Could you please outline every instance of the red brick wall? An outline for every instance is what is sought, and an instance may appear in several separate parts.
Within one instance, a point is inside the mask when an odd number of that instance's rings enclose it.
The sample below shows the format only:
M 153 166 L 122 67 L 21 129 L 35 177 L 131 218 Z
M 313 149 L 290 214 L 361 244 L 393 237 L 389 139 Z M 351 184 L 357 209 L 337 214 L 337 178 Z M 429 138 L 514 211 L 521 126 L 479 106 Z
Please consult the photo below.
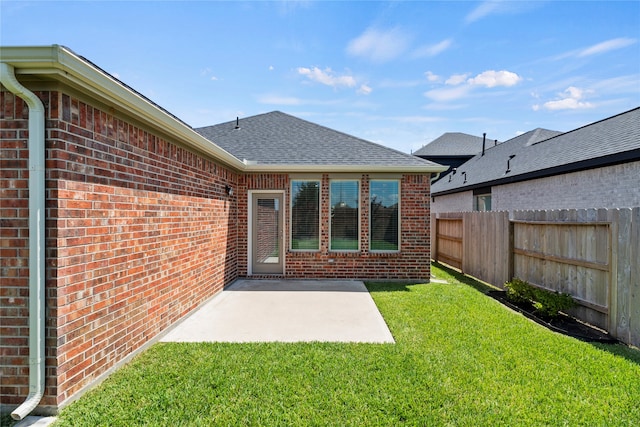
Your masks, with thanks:
M 430 231 L 429 226 L 430 198 L 429 175 L 404 174 L 401 181 L 401 250 L 397 253 L 370 253 L 369 248 L 369 178 L 367 174 L 355 176 L 360 179 L 360 242 L 361 248 L 360 252 L 329 252 L 329 175 L 323 174 L 321 185 L 321 217 L 320 252 L 294 252 L 287 250 L 285 254 L 285 277 L 290 278 L 344 278 L 428 280 L 430 276 Z M 253 174 L 240 177 L 239 188 L 239 242 L 246 242 L 248 233 L 246 212 L 247 200 L 247 190 L 286 190 L 285 223 L 286 247 L 289 247 L 290 182 L 287 174 Z M 247 276 L 247 250 L 246 243 L 241 243 L 238 254 L 239 262 L 238 271 L 241 276 Z
M 237 174 L 171 141 L 144 129 L 110 111 L 105 111 L 59 92 L 40 92 L 47 109 L 47 234 L 48 340 L 47 344 L 48 366 L 45 405 L 57 406 L 237 277 L 236 256 L 236 204 L 224 191 L 226 184 L 236 186 Z M 28 309 L 26 139 L 26 107 L 9 93 L 2 92 L 2 157 L 3 161 L 2 198 L 2 250 L 3 260 L 0 316 L 2 327 L 2 402 L 9 405 L 21 403 L 27 393 L 28 334 L 27 321 Z
M 239 174 L 189 150 L 156 132 L 143 128 L 117 112 L 57 91 L 36 92 L 46 106 L 47 209 L 46 216 L 47 297 L 46 390 L 42 405 L 56 407 L 237 277 L 247 275 L 247 190 L 285 190 L 285 235 L 289 230 L 289 176 L 285 174 Z M 2 257 L 0 267 L 0 398 L 3 405 L 19 405 L 28 392 L 28 233 L 27 106 L 8 92 L 0 91 L 0 162 L 3 168 L 0 183 L 0 249 Z M 403 175 L 401 186 L 401 252 L 393 254 L 369 253 L 369 176 L 361 174 L 361 251 L 357 253 L 328 252 L 329 176 L 324 174 L 321 187 L 321 251 L 316 253 L 286 251 L 286 278 L 346 278 L 425 279 L 429 277 L 429 177 L 425 175 Z M 225 185 L 236 188 L 236 196 L 226 196 Z

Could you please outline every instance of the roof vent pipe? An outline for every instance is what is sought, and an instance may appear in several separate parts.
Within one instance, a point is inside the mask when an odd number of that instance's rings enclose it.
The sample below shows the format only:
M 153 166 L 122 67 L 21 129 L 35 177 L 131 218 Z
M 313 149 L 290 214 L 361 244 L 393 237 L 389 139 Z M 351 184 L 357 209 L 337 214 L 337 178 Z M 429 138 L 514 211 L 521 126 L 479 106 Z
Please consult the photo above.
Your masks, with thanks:
M 511 172 L 510 165 L 511 160 L 517 155 L 513 154 L 509 156 L 507 163 L 507 171 L 506 169 L 505 174 Z
M 236 121 L 235 129 L 240 129 L 239 122 L 239 116 L 238 118 L 237 116 Z
M 494 147 L 497 146 L 498 142 L 498 141 L 496 138 L 494 142 Z
M 485 152 L 486 135 L 486 133 L 483 133 L 483 137 L 482 150 L 482 156 L 484 156 Z

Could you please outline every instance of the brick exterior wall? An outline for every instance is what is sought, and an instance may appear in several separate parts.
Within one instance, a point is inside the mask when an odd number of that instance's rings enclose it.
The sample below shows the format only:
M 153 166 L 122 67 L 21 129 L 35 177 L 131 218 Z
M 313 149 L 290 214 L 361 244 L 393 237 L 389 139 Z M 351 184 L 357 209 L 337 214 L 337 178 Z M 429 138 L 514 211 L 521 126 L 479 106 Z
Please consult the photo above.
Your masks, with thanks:
M 616 208 L 640 206 L 640 161 L 627 163 L 575 172 L 491 187 L 492 211 L 537 210 L 606 208 Z M 465 191 L 458 193 L 435 197 L 432 207 L 433 212 L 473 211 L 473 191 Z
M 447 212 L 464 212 L 473 210 L 473 191 L 464 191 L 462 192 L 435 197 L 431 205 L 432 212 L 436 213 Z
M 236 205 L 224 191 L 226 183 L 235 187 L 237 174 L 159 135 L 136 126 L 133 121 L 59 92 L 36 92 L 46 105 L 47 269 L 47 364 L 46 393 L 41 405 L 56 407 L 236 278 Z M 2 183 L 0 187 L 2 204 L 2 292 L 0 296 L 0 323 L 2 327 L 2 382 L 0 393 L 4 405 L 20 404 L 28 392 L 28 306 L 27 109 L 21 100 L 2 91 Z
M 286 174 L 243 174 L 229 169 L 150 128 L 143 127 L 137 120 L 89 99 L 72 96 L 62 87 L 50 90 L 35 91 L 46 107 L 46 389 L 39 411 L 61 407 L 177 321 L 239 276 L 247 276 L 248 190 L 284 190 L 284 226 L 287 247 L 290 216 L 290 177 Z M 0 234 L 2 238 L 0 273 L 0 402 L 10 408 L 22 403 L 28 392 L 28 109 L 23 101 L 3 89 L 0 93 L 0 160 L 2 168 L 0 183 Z M 369 253 L 369 175 L 355 175 L 361 180 L 360 253 L 329 252 L 329 174 L 323 174 L 321 186 L 321 250 L 315 253 L 285 251 L 286 278 L 353 278 L 425 280 L 429 278 L 429 175 L 403 174 L 401 181 L 401 251 L 397 253 Z M 235 196 L 226 195 L 225 185 L 235 188 Z
M 492 210 L 503 210 L 507 211 L 520 210 L 582 209 L 595 208 L 615 208 L 640 206 L 640 161 L 633 162 L 548 177 L 505 185 L 492 188 Z
M 357 252 L 329 252 L 329 175 L 323 173 L 321 183 L 321 207 L 320 252 L 295 252 L 287 250 L 285 254 L 285 278 L 343 278 L 428 280 L 430 274 L 429 175 L 403 175 L 401 182 L 401 251 L 397 253 L 370 253 L 369 245 L 369 175 L 356 175 L 353 179 L 360 179 L 360 240 L 361 250 Z M 249 231 L 247 225 L 246 208 L 248 201 L 247 190 L 284 190 L 286 195 L 285 208 L 285 246 L 289 248 L 290 212 L 290 182 L 287 174 L 252 174 L 240 177 L 239 206 L 239 242 L 246 242 Z M 238 271 L 240 276 L 247 276 L 247 246 L 239 247 L 238 257 L 239 261 Z

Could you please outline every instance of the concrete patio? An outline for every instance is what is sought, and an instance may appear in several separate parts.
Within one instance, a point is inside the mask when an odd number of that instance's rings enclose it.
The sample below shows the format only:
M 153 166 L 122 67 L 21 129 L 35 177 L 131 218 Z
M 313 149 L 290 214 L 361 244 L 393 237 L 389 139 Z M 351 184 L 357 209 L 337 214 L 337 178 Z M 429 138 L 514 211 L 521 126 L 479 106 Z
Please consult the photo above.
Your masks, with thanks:
M 339 342 L 391 343 L 395 340 L 362 281 L 342 280 L 254 280 L 240 279 L 210 300 L 165 335 L 160 341 L 167 342 L 306 342 L 310 341 Z

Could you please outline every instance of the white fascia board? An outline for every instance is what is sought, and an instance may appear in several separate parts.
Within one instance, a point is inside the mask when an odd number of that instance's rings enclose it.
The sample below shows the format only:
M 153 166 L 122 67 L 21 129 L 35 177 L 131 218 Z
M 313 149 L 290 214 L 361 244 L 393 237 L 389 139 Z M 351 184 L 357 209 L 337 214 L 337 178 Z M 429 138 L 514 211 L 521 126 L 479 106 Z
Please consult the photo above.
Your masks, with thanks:
M 242 170 L 246 167 L 243 162 L 199 134 L 190 127 L 134 91 L 78 56 L 68 49 L 58 45 L 42 47 L 0 47 L 0 60 L 14 66 L 17 75 L 34 75 L 51 76 L 55 79 L 68 84 L 102 100 L 115 105 L 124 112 L 128 113 L 137 119 L 176 138 L 181 142 L 191 146 L 238 170 Z
M 355 165 L 297 164 L 283 165 L 242 161 L 198 133 L 174 116 L 81 57 L 66 47 L 58 45 L 44 46 L 0 47 L 0 60 L 13 66 L 17 75 L 31 75 L 47 77 L 64 83 L 115 106 L 120 110 L 194 148 L 241 172 L 296 173 L 302 172 L 329 173 L 417 173 L 426 174 L 446 171 L 447 167 L 439 165 L 374 165 L 369 164 Z
M 438 165 L 373 165 L 369 164 L 353 165 L 328 165 L 324 164 L 314 165 L 305 164 L 295 165 L 267 164 L 247 164 L 244 170 L 247 172 L 262 172 L 303 173 L 307 172 L 312 173 L 408 173 L 427 174 L 445 171 L 449 167 Z

